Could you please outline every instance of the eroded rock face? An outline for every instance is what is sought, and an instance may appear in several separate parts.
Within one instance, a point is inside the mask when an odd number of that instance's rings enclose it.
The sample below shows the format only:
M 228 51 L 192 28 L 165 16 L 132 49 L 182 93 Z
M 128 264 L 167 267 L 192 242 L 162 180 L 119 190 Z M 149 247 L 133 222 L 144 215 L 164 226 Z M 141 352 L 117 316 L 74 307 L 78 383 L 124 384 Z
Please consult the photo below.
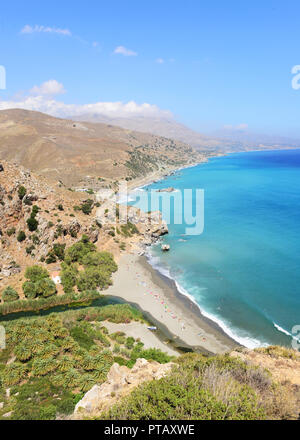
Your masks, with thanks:
M 74 418 L 79 418 L 80 415 L 86 413 L 93 414 L 105 410 L 118 401 L 122 397 L 130 393 L 133 389 L 145 381 L 158 380 L 167 375 L 171 370 L 174 364 L 172 363 L 164 364 L 160 364 L 157 362 L 149 362 L 144 359 L 138 359 L 134 367 L 130 369 L 125 366 L 120 366 L 116 363 L 112 366 L 107 377 L 107 381 L 100 386 L 96 385 L 91 389 L 75 407 Z

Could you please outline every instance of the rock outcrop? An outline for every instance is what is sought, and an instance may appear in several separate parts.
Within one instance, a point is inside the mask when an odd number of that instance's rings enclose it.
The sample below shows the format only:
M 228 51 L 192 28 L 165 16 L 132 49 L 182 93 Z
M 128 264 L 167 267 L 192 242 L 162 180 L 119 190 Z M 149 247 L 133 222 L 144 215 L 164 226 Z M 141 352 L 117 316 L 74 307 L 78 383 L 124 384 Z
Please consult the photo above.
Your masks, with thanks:
M 74 418 L 79 418 L 84 414 L 88 414 L 90 415 L 105 410 L 118 401 L 122 397 L 130 393 L 134 388 L 147 381 L 158 380 L 167 375 L 171 370 L 174 364 L 173 363 L 161 364 L 154 361 L 150 362 L 144 359 L 137 359 L 135 366 L 131 370 L 125 366 L 120 366 L 116 362 L 111 368 L 107 377 L 107 381 L 100 386 L 96 385 L 90 390 L 76 406 L 74 414 Z
M 175 188 L 171 187 L 167 187 L 169 188 L 159 189 L 158 192 L 165 192 L 170 193 L 175 191 Z

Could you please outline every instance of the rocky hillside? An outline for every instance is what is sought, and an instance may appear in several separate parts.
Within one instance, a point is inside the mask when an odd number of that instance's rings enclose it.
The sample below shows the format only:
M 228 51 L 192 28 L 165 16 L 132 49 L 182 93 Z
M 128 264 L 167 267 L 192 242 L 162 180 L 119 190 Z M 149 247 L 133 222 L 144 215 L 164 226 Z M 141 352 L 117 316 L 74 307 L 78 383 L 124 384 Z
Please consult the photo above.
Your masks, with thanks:
M 0 112 L 0 158 L 14 161 L 36 173 L 56 182 L 60 180 L 66 185 L 93 188 L 102 179 L 112 181 L 123 179 L 130 180 L 157 171 L 163 172 L 203 160 L 205 154 L 198 153 L 184 143 L 153 135 L 120 128 L 112 125 L 75 122 L 52 117 L 41 113 L 23 110 L 6 110 Z
M 80 415 L 85 414 L 92 414 L 101 410 L 108 410 L 111 406 L 115 404 L 122 398 L 129 395 L 135 388 L 145 382 L 161 379 L 170 373 L 174 364 L 172 363 L 161 364 L 155 361 L 150 362 L 142 358 L 137 360 L 132 369 L 125 366 L 126 365 L 120 366 L 117 362 L 113 365 L 108 373 L 106 382 L 104 382 L 101 386 L 95 385 L 77 404 L 75 408 L 75 417 L 80 419 Z
M 142 242 L 150 243 L 168 231 L 165 223 L 161 221 L 159 213 L 139 215 L 138 211 L 134 208 L 128 208 L 128 223 L 119 225 L 117 216 L 112 215 L 112 211 L 116 212 L 118 207 L 112 202 L 101 208 L 101 204 L 94 194 L 80 193 L 68 190 L 63 186 L 51 186 L 47 180 L 17 165 L 3 160 L 0 165 L 0 291 L 8 285 L 17 288 L 24 282 L 24 273 L 26 268 L 34 264 L 43 264 L 51 273 L 60 270 L 60 258 L 54 254 L 59 248 L 63 247 L 67 248 L 77 242 L 84 234 L 100 250 L 109 250 L 118 259 L 120 253 L 134 249 Z M 148 218 L 156 217 L 156 224 L 149 224 Z
M 101 386 L 95 385 L 76 406 L 73 418 L 77 419 L 84 418 L 116 420 L 231 420 L 300 419 L 300 387 L 300 354 L 296 351 L 279 347 L 269 347 L 268 349 L 254 350 L 245 350 L 215 357 L 207 357 L 197 354 L 183 355 L 173 362 L 160 365 L 156 362 L 151 363 L 139 358 L 132 370 L 115 364 L 111 367 L 106 380 Z

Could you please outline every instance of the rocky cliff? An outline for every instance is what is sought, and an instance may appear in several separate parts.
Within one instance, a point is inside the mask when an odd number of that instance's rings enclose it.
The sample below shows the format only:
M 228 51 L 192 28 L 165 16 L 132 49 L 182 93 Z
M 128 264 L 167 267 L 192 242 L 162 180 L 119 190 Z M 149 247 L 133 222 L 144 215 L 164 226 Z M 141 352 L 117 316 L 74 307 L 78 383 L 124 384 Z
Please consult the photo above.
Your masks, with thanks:
M 144 382 L 154 380 L 158 380 L 167 375 L 171 370 L 174 365 L 173 363 L 161 364 L 157 362 L 153 361 L 150 362 L 144 359 L 137 359 L 136 363 L 132 369 L 130 369 L 125 366 L 120 366 L 116 363 L 112 366 L 107 376 L 107 380 L 101 386 L 95 385 L 83 398 L 76 406 L 74 414 L 74 418 L 81 418 L 85 415 L 91 416 L 107 409 L 119 400 L 129 394 L 135 388 Z

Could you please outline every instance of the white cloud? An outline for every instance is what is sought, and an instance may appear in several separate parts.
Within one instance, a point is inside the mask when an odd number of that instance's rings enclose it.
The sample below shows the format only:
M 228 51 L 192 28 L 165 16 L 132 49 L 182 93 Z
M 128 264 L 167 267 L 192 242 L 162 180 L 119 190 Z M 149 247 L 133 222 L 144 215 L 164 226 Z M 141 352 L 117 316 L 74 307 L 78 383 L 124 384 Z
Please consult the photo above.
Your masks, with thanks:
M 163 58 L 157 58 L 156 61 L 156 63 L 161 64 L 163 64 L 165 62 Z
M 29 25 L 25 25 L 21 30 L 21 34 L 25 34 L 42 33 L 53 33 L 67 36 L 71 36 L 72 34 L 70 30 L 68 29 L 63 29 L 54 27 L 50 27 L 41 25 L 37 25 L 33 26 Z
M 39 86 L 35 86 L 31 89 L 29 93 L 32 95 L 41 96 L 53 96 L 63 94 L 66 92 L 64 88 L 63 84 L 55 80 L 50 80 L 43 83 Z
M 160 117 L 172 117 L 171 112 L 163 110 L 156 106 L 148 103 L 138 104 L 134 101 L 130 101 L 126 103 L 122 102 L 99 102 L 79 105 L 69 104 L 53 99 L 54 95 L 64 93 L 65 90 L 63 85 L 54 80 L 44 82 L 40 87 L 36 86 L 31 89 L 28 96 L 16 98 L 15 100 L 5 101 L 0 101 L 0 110 L 13 109 L 17 108 L 29 110 L 38 111 L 59 117 L 66 117 L 84 115 L 84 114 L 103 115 L 109 117 L 125 117 L 127 118 L 139 116 Z
M 243 123 L 236 126 L 237 131 L 238 130 L 246 130 L 248 129 L 248 125 L 247 123 Z
M 118 46 L 114 51 L 115 54 L 120 54 L 126 56 L 137 56 L 138 54 L 132 50 L 125 48 L 127 47 L 122 46 Z

